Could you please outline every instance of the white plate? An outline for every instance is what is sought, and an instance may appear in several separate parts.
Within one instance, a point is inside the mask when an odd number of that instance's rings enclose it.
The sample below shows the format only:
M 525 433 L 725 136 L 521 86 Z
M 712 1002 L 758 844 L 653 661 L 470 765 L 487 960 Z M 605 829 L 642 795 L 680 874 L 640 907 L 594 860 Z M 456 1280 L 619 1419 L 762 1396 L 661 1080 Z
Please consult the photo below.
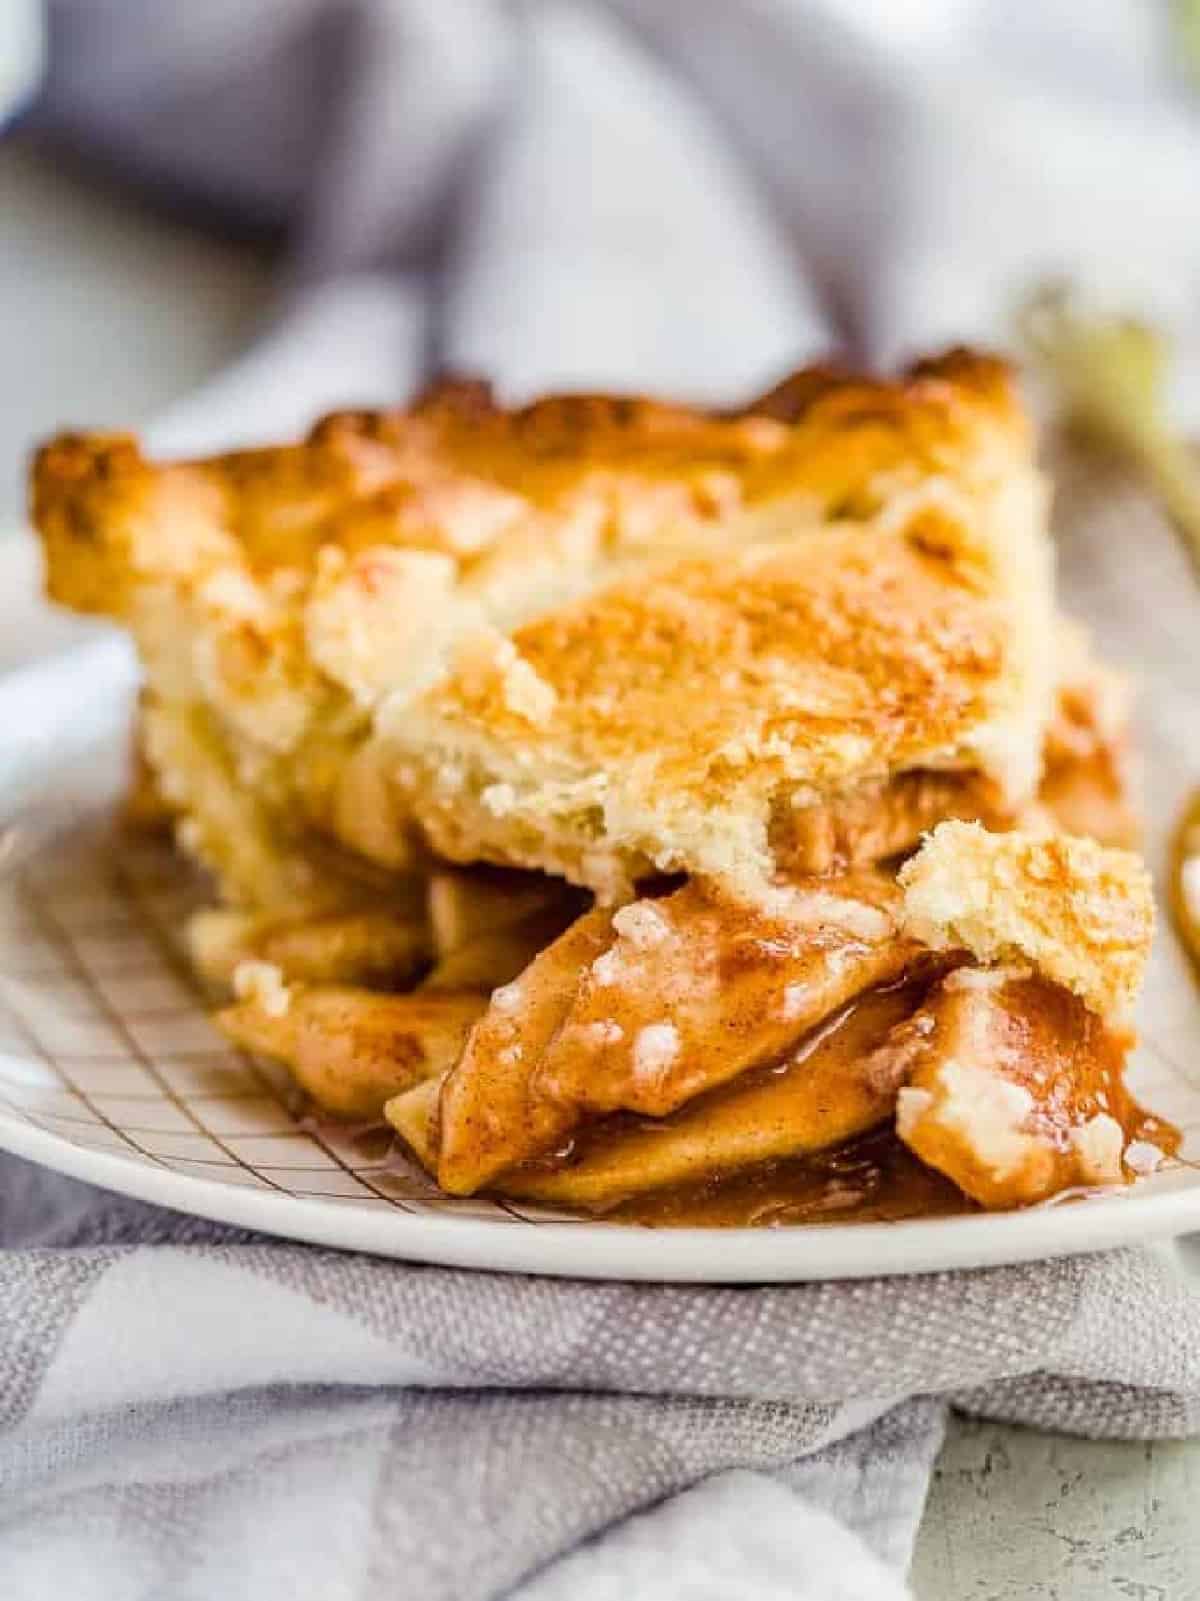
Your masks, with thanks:
M 119 840 L 108 818 L 120 782 L 133 667 L 124 646 L 105 640 L 0 684 L 0 803 L 8 823 L 0 839 L 0 1147 L 101 1186 L 212 1219 L 327 1245 L 448 1264 L 574 1276 L 744 1282 L 863 1276 L 1004 1263 L 1096 1249 L 1200 1228 L 1200 1169 L 1178 1167 L 1116 1194 L 1012 1214 L 879 1224 L 744 1230 L 654 1230 L 573 1218 L 534 1207 L 442 1197 L 423 1175 L 366 1136 L 298 1116 L 284 1081 L 223 1043 L 209 1023 L 180 958 L 177 933 L 199 887 L 166 847 Z M 1152 972 L 1134 1081 L 1146 1100 L 1185 1130 L 1185 1156 L 1200 1154 L 1200 1085 L 1184 1071 L 1200 1034 L 1197 1003 L 1178 952 L 1164 933 Z

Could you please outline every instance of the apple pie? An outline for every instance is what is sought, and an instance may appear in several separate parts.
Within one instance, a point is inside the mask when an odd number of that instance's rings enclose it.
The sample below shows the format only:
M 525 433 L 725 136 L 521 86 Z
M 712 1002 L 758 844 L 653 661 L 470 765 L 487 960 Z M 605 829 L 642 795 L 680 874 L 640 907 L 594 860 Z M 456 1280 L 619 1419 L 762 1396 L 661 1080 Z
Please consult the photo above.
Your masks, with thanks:
M 1130 1099 L 1122 1074 L 1153 915 L 1145 871 L 1120 845 L 1134 837 L 1124 686 L 1056 610 L 1044 491 L 1014 384 L 1001 362 L 957 351 L 884 383 L 809 369 L 736 413 L 703 413 L 643 400 L 569 396 L 506 412 L 481 384 L 441 384 L 405 412 L 333 416 L 297 445 L 182 463 L 150 464 L 130 436 L 62 435 L 37 455 L 32 498 L 53 597 L 128 626 L 146 670 L 137 738 L 145 812 L 172 816 L 179 841 L 213 873 L 218 899 L 189 929 L 196 970 L 225 1000 L 219 1023 L 243 1047 L 279 1059 L 326 1111 L 386 1119 L 441 1190 L 603 1210 L 773 1172 L 890 1128 L 914 1165 L 973 1204 L 1003 1208 L 1126 1178 L 1171 1136 Z

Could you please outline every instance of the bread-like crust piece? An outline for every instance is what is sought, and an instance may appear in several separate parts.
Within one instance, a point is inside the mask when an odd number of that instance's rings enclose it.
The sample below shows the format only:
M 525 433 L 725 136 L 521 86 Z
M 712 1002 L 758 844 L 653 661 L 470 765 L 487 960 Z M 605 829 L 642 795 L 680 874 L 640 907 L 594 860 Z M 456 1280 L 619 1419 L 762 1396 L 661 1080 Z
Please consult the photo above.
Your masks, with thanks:
M 389 730 L 407 769 L 412 808 L 438 851 L 453 858 L 499 860 L 555 872 L 609 894 L 645 872 L 686 870 L 753 890 L 805 829 L 809 809 L 834 803 L 869 820 L 884 799 L 856 808 L 855 793 L 902 774 L 981 772 L 992 782 L 997 813 L 1027 796 L 1037 773 L 1041 701 L 1026 667 L 1036 657 L 1047 595 L 1031 582 L 1020 604 L 1009 588 L 1008 557 L 968 522 L 939 522 L 935 544 L 920 512 L 891 524 L 830 526 L 817 538 L 759 543 L 660 565 L 501 637 L 472 641 L 450 678 L 404 709 Z M 950 795 L 912 833 L 958 811 Z M 822 870 L 826 863 L 803 861 L 801 871 Z
M 966 948 L 984 964 L 1026 964 L 1078 996 L 1096 1015 L 1117 1026 L 1127 1019 L 1140 988 L 1154 926 L 1154 908 L 1149 876 L 1138 856 L 1065 835 L 992 834 L 975 824 L 948 822 L 940 825 L 898 875 L 904 894 L 903 924 L 908 934 L 935 950 Z
M 893 383 L 844 378 L 823 369 L 798 375 L 738 414 L 710 415 L 646 400 L 567 396 L 506 413 L 480 384 L 444 384 L 406 412 L 336 414 L 317 425 L 303 443 L 189 463 L 151 464 L 129 435 L 61 435 L 36 456 L 31 509 L 46 549 L 48 591 L 64 604 L 125 619 L 137 638 L 154 696 L 148 743 L 173 806 L 196 825 L 185 832 L 242 904 L 273 907 L 305 859 L 304 831 L 316 830 L 395 872 L 412 859 L 409 826 L 372 728 L 382 707 L 391 729 L 464 638 L 492 628 L 501 634 L 675 556 L 709 554 L 714 577 L 753 544 L 824 531 L 832 521 L 859 530 L 863 547 L 904 521 L 918 565 L 973 568 L 1007 625 L 994 682 L 1008 706 L 980 694 L 975 712 L 948 715 L 944 696 L 930 703 L 931 730 L 955 740 L 975 716 L 980 735 L 997 734 L 991 763 L 1025 785 L 1035 765 L 1036 731 L 1048 700 L 1048 566 L 1027 426 L 1005 366 L 961 351 L 922 366 Z M 249 798 L 290 854 L 281 868 L 259 860 L 243 873 L 219 844 L 223 826 L 208 817 L 219 773 L 230 788 Z M 826 763 L 833 777 L 869 778 L 893 755 L 887 737 L 873 739 L 859 771 L 848 757 Z M 179 760 L 178 728 L 201 726 L 214 761 Z M 491 854 L 543 867 L 544 857 L 506 848 Z

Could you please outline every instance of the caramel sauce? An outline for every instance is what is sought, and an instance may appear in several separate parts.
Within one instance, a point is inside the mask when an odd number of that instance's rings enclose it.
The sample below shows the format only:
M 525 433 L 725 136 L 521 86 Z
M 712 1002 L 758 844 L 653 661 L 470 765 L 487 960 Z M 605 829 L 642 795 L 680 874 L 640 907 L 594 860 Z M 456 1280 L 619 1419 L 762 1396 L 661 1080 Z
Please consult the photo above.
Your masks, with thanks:
M 1155 1147 L 1168 1159 L 1178 1159 L 1183 1137 L 1181 1130 L 1171 1122 L 1144 1109 L 1130 1098 L 1130 1114 L 1125 1126 L 1129 1142 L 1144 1142 Z
M 782 1062 L 758 1069 L 691 1102 L 667 1118 L 649 1119 L 622 1114 L 592 1125 L 557 1151 L 505 1175 L 504 1193 L 573 1206 L 613 1221 L 652 1227 L 771 1227 L 883 1222 L 967 1214 L 983 1209 L 957 1184 L 898 1139 L 890 1121 L 895 1086 L 877 1082 L 869 1064 L 873 1049 L 923 1002 L 925 984 L 911 980 L 865 993 L 830 1019 Z M 1024 1077 L 1034 1100 L 1030 1129 L 1038 1131 L 1042 1156 L 1059 1171 L 1058 1188 L 1004 1189 L 1003 1207 L 1100 1193 L 1072 1182 L 1071 1132 L 1101 1108 L 1120 1123 L 1127 1142 L 1144 1141 L 1169 1158 L 1179 1149 L 1179 1131 L 1135 1103 L 1123 1081 L 1123 1047 L 1072 998 L 1032 980 L 1004 986 L 1008 1006 L 994 1013 L 1001 1027 L 986 1043 L 1012 1076 Z
M 917 1160 L 889 1128 L 878 1129 L 829 1152 L 771 1163 L 741 1174 L 633 1197 L 605 1214 L 605 1220 L 655 1227 L 778 1227 L 902 1221 L 911 1218 L 948 1216 L 979 1210 L 949 1181 Z
M 629 1198 L 604 1214 L 604 1220 L 656 1228 L 687 1227 L 724 1228 L 849 1225 L 980 1214 L 985 1210 L 965 1196 L 950 1180 L 917 1159 L 887 1125 L 829 1151 L 762 1165 L 741 1174 L 718 1176 L 699 1184 L 678 1186 Z M 1126 1130 L 1129 1140 L 1154 1145 L 1168 1162 L 1178 1154 L 1182 1134 L 1174 1125 L 1135 1106 Z M 1083 1200 L 1099 1190 L 1077 1190 L 1050 1200 Z
M 914 1013 L 927 988 L 919 979 L 868 991 L 825 1020 L 784 1057 L 697 1097 L 666 1117 L 653 1119 L 622 1112 L 586 1126 L 556 1151 L 509 1170 L 499 1187 L 503 1193 L 621 1218 L 640 1206 L 661 1207 L 665 1197 L 703 1194 L 710 1198 L 741 1183 L 741 1173 L 765 1174 L 778 1169 L 795 1182 L 805 1161 L 824 1179 L 829 1153 L 891 1120 L 895 1086 L 873 1082 L 866 1064 L 892 1028 Z

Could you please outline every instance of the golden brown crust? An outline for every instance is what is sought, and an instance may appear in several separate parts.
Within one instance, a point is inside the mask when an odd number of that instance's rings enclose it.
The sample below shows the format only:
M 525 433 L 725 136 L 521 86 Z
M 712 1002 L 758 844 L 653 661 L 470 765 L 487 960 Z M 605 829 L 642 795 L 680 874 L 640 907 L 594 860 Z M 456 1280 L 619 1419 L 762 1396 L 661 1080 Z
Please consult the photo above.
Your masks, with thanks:
M 406 708 L 388 729 L 408 767 L 413 809 L 439 852 L 460 859 L 484 858 L 543 868 L 607 892 L 648 871 L 689 871 L 749 886 L 772 870 L 771 845 L 802 837 L 805 812 L 837 802 L 848 815 L 860 810 L 855 793 L 903 773 L 987 773 L 999 798 L 994 813 L 1021 802 L 1036 773 L 1041 701 L 1022 673 L 1023 628 L 1045 597 L 1027 592 L 1028 613 L 1014 610 L 1003 570 L 1004 558 L 964 526 L 943 526 L 935 554 L 920 516 L 891 527 L 830 526 L 819 538 L 754 544 L 657 567 L 522 627 L 511 636 L 474 641 L 449 679 Z M 951 798 L 918 828 L 958 809 Z
M 312 567 L 321 548 L 332 545 L 350 552 L 381 543 L 475 558 L 532 509 L 557 510 L 582 492 L 620 525 L 654 522 L 653 485 L 675 486 L 662 513 L 725 518 L 731 498 L 747 505 L 788 492 L 811 494 L 828 514 L 850 497 L 873 494 L 871 481 L 895 469 L 966 474 L 995 467 L 987 445 L 1024 448 L 1028 431 L 1006 366 L 991 357 L 955 350 L 890 383 L 843 376 L 829 368 L 806 369 L 738 412 L 714 415 L 643 398 L 578 395 L 545 398 L 514 412 L 496 406 L 485 383 L 462 380 L 436 384 L 408 411 L 335 413 L 316 423 L 303 443 L 235 452 L 201 462 L 154 464 L 129 433 L 62 433 L 37 451 L 32 470 L 31 511 L 47 547 L 51 593 L 79 609 L 117 612 L 125 583 L 150 575 L 186 576 L 186 560 L 241 561 L 254 572 Z M 646 498 L 640 506 L 622 506 L 621 488 Z M 94 582 L 101 557 L 114 584 Z
M 1154 908 L 1149 876 L 1138 856 L 1100 846 L 1093 841 L 1060 835 L 991 834 L 976 824 L 947 821 L 934 830 L 920 851 L 902 868 L 898 879 L 905 893 L 904 927 L 909 934 L 934 949 L 966 948 L 985 964 L 1025 963 L 1079 997 L 1096 1015 L 1118 1024 L 1127 1017 L 1139 992 L 1154 925 Z
M 154 467 L 145 461 L 135 437 L 126 433 L 63 433 L 37 451 L 31 475 L 30 512 L 45 549 L 48 596 L 79 611 L 124 618 L 131 594 L 146 572 L 194 579 L 207 564 L 237 559 L 236 549 L 224 530 L 224 506 L 219 481 L 201 466 Z
M 990 358 L 955 352 L 890 383 L 845 378 L 823 369 L 800 374 L 737 414 L 715 415 L 644 399 L 569 395 L 505 412 L 478 382 L 442 383 L 405 412 L 343 412 L 322 420 L 301 444 L 156 466 L 128 435 L 63 435 L 40 450 L 33 471 L 32 512 L 45 544 L 49 593 L 68 605 L 125 619 L 137 637 L 164 724 L 185 725 L 198 713 L 232 783 L 248 791 L 282 838 L 315 829 L 394 870 L 411 858 L 411 840 L 371 724 L 385 703 L 391 725 L 462 639 L 490 626 L 502 634 L 670 557 L 702 552 L 691 569 L 702 607 L 754 544 L 825 528 L 832 518 L 858 531 L 860 554 L 881 542 L 898 551 L 894 523 L 906 522 L 909 555 L 894 576 L 908 596 L 922 569 L 947 565 L 960 589 L 975 561 L 985 594 L 1017 626 L 1003 643 L 992 618 L 981 618 L 982 650 L 1001 652 L 992 687 L 1015 701 L 998 720 L 999 761 L 1030 767 L 1040 695 L 1037 635 L 1048 585 L 1027 427 L 1006 368 Z M 915 706 L 899 718 L 908 736 L 876 730 L 861 764 L 830 756 L 817 783 L 870 780 L 906 750 L 938 749 L 996 721 L 995 695 L 975 693 L 988 671 L 931 698 L 927 732 L 917 736 Z M 190 773 L 167 773 L 171 802 L 200 825 L 189 832 L 208 860 L 229 875 L 203 816 L 212 783 Z M 286 874 L 262 868 L 229 885 L 244 904 L 269 902 Z M 913 694 L 930 680 L 903 646 L 899 652 Z M 961 642 L 931 640 L 935 657 L 959 659 Z M 553 864 L 505 847 L 500 859 Z M 159 751 L 185 743 L 163 734 Z M 813 608 L 841 603 L 833 590 Z M 867 583 L 848 603 L 866 604 Z

